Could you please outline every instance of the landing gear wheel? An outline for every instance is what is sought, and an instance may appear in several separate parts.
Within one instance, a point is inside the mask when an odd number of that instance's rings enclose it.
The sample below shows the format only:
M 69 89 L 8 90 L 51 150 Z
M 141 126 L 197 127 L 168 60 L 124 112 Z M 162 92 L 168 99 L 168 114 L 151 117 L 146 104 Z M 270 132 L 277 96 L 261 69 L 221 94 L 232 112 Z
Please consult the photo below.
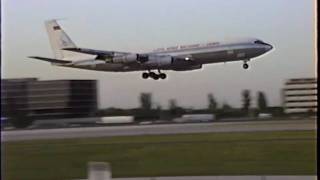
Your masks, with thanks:
M 243 66 L 244 69 L 248 69 L 249 67 L 250 66 L 246 63 L 244 63 Z
M 150 71 L 149 76 L 155 80 L 158 80 L 159 79 L 159 75 L 155 74 L 157 73 L 151 72 Z
M 162 73 L 158 75 L 160 76 L 159 77 L 162 79 L 166 79 L 166 74 Z
M 149 73 L 144 72 L 143 74 L 142 72 L 142 77 L 143 79 L 147 79 L 149 77 Z
M 159 79 L 159 75 L 155 74 L 155 76 L 151 77 L 155 80 L 158 80 Z
M 153 77 L 157 76 L 157 74 L 153 72 L 149 72 L 149 76 L 153 78 Z

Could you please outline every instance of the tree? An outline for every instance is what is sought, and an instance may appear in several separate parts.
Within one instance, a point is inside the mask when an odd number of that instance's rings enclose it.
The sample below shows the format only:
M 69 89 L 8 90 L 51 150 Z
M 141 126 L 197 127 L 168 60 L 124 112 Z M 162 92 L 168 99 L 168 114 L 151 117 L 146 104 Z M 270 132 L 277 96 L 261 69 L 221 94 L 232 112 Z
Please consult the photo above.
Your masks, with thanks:
M 224 100 L 221 104 L 220 108 L 216 110 L 216 112 L 214 114 L 217 120 L 219 119 L 223 119 L 224 118 L 229 117 L 230 113 L 231 115 L 234 110 L 233 107 L 232 107 L 225 101 Z
M 247 90 L 243 90 L 242 95 L 243 109 L 247 114 L 249 111 L 249 110 L 251 103 L 251 98 L 250 91 L 246 89 Z
M 177 116 L 183 113 L 184 109 L 183 111 L 183 108 L 182 108 L 177 105 L 177 101 L 174 99 L 170 99 L 169 102 L 169 110 L 171 115 L 176 116 Z
M 212 93 L 209 93 L 208 96 L 208 108 L 211 112 L 215 112 L 217 109 L 217 103 Z
M 222 106 L 222 108 L 223 112 L 230 111 L 232 108 L 230 105 L 225 102 L 224 103 Z
M 170 99 L 169 102 L 169 108 L 172 112 L 173 111 L 177 109 L 177 103 L 175 99 Z
M 156 109 L 158 109 L 156 110 L 160 112 L 161 110 L 162 112 L 162 106 L 159 104 L 157 104 Z
M 264 93 L 260 91 L 258 93 L 258 100 L 257 98 L 258 103 L 257 101 L 259 111 L 265 111 L 267 108 L 267 101 Z
M 146 110 L 151 110 L 152 106 L 152 97 L 151 93 L 141 93 L 140 96 L 141 109 Z

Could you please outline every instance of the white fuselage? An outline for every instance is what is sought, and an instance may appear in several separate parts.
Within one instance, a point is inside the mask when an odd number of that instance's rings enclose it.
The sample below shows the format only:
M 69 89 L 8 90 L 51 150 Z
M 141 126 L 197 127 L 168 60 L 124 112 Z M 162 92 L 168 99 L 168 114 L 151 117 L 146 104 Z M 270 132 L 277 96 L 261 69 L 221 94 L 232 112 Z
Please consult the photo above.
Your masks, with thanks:
M 134 71 L 144 71 L 141 78 L 146 79 L 151 78 L 155 80 L 162 79 L 166 79 L 167 75 L 160 70 L 187 71 L 201 69 L 204 64 L 218 63 L 222 62 L 239 61 L 244 61 L 243 68 L 247 70 L 249 66 L 247 62 L 251 59 L 261 55 L 271 50 L 274 47 L 256 38 L 218 42 L 212 42 L 200 44 L 182 45 L 174 46 L 166 48 L 160 48 L 148 53 L 136 53 L 104 50 L 100 50 L 78 47 L 65 32 L 55 19 L 44 22 L 48 35 L 50 44 L 54 54 L 54 58 L 43 57 L 39 56 L 28 56 L 31 58 L 43 61 L 50 62 L 52 65 L 66 67 L 85 69 L 97 71 L 123 72 Z M 156 73 L 151 70 L 158 70 Z
M 110 62 L 103 60 L 87 60 L 71 65 L 62 65 L 77 68 L 105 71 L 123 72 L 124 71 L 140 71 L 156 69 L 171 70 L 182 71 L 187 70 L 200 69 L 203 64 L 207 64 L 214 63 L 234 61 L 243 60 L 248 60 L 254 58 L 263 54 L 267 52 L 272 49 L 271 45 L 265 43 L 263 44 L 259 44 L 255 43 L 258 39 L 247 39 L 247 40 L 220 42 L 214 42 L 202 44 L 183 45 L 157 49 L 149 53 L 143 53 L 152 56 L 170 56 L 175 58 L 171 63 L 160 67 L 156 65 L 151 65 L 147 63 L 139 63 L 127 65 L 128 64 Z M 117 56 L 121 56 L 124 54 L 120 54 Z

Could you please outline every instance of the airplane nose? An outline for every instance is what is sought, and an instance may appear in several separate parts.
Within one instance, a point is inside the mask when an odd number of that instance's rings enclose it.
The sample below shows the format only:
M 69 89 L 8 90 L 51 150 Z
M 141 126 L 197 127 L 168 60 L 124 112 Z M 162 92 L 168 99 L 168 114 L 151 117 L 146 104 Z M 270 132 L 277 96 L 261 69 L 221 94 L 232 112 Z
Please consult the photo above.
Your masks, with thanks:
M 273 49 L 273 46 L 269 44 L 268 44 L 266 48 L 267 51 L 269 51 Z
M 272 50 L 273 48 L 273 46 L 269 44 L 269 49 Z

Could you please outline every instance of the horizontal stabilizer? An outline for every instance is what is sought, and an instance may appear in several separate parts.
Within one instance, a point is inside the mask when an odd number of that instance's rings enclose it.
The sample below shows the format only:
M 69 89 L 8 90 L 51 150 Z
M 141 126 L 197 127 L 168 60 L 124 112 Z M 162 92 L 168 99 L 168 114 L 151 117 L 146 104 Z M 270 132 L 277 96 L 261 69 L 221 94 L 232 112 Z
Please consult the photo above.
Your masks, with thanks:
M 58 63 L 62 64 L 71 63 L 72 61 L 61 60 L 49 58 L 34 56 L 29 56 L 29 58 L 32 58 L 41 60 L 53 63 Z

